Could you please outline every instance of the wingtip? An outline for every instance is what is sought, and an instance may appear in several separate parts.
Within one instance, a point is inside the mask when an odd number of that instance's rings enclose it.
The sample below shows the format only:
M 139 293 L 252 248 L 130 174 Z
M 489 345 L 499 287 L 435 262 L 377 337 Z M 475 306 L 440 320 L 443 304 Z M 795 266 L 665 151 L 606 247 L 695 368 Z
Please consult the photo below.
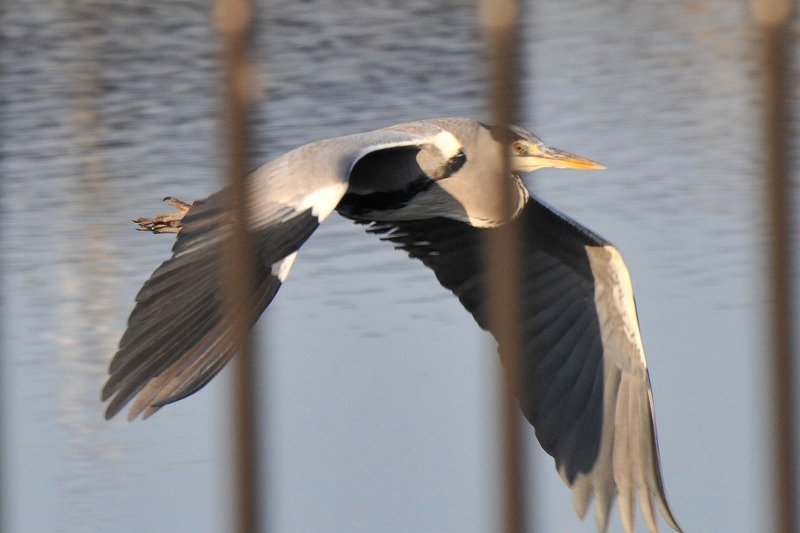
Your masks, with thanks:
M 118 413 L 119 409 L 112 405 L 109 405 L 106 409 L 104 413 L 104 418 L 105 420 L 109 420 L 111 419 Z
M 118 372 L 116 372 L 116 358 L 112 360 L 109 369 L 109 374 L 105 383 L 101 391 L 101 400 L 106 401 L 116 394 L 121 388 L 121 379 L 122 375 Z
M 109 382 L 107 381 L 103 388 L 102 387 L 100 398 L 102 403 L 108 400 L 113 394 L 114 390 L 109 386 Z
M 664 518 L 670 527 L 674 530 L 679 533 L 683 533 L 684 531 L 678 523 L 671 510 L 668 504 L 665 501 L 663 507 L 659 502 L 659 507 L 661 507 L 661 511 Z
M 127 402 L 128 401 L 122 401 L 122 397 L 119 395 L 115 395 L 111 400 L 106 409 L 105 414 L 105 419 L 108 420 L 114 417 L 120 412 Z M 105 397 L 103 401 L 109 399 L 114 393 L 113 391 Z
M 595 513 L 596 523 L 598 530 L 603 533 L 607 532 L 609 524 L 613 499 L 607 494 L 602 491 L 597 491 L 595 498 Z
M 149 406 L 148 408 L 143 411 L 141 418 L 142 420 L 146 420 L 148 419 L 160 409 L 160 407 L 153 406 Z

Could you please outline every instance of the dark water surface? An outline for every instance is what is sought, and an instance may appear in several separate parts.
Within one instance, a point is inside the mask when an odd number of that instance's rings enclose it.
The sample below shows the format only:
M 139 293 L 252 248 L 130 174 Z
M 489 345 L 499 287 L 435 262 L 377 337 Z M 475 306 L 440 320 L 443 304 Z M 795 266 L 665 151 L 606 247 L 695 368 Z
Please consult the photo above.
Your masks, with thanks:
M 230 531 L 229 379 L 226 372 L 200 393 L 144 422 L 103 421 L 99 392 L 138 287 L 168 254 L 172 239 L 134 232 L 130 219 L 163 211 L 162 196 L 194 200 L 218 189 L 216 46 L 207 2 L 149 3 L 32 0 L 8 5 L 4 16 L 0 115 L 3 230 L 5 520 L 10 531 Z M 610 169 L 600 173 L 539 172 L 532 185 L 544 198 L 616 243 L 624 253 L 633 276 L 655 396 L 663 467 L 670 500 L 685 531 L 763 531 L 770 514 L 768 430 L 760 167 L 756 101 L 758 66 L 754 27 L 741 3 L 717 1 L 568 1 L 539 2 L 523 21 L 526 106 L 520 120 L 549 143 L 601 161 Z M 498 526 L 495 396 L 497 365 L 490 340 L 425 268 L 344 220 L 334 217 L 304 247 L 288 281 L 259 329 L 263 346 L 265 435 L 269 458 L 268 512 L 275 531 L 492 531 Z M 380 1 L 367 4 L 355 1 L 269 2 L 256 41 L 265 99 L 254 120 L 258 162 L 301 143 L 425 117 L 463 115 L 485 120 L 480 36 L 471 2 Z M 574 516 L 570 496 L 530 432 L 536 531 L 594 531 L 593 518 L 581 523 Z

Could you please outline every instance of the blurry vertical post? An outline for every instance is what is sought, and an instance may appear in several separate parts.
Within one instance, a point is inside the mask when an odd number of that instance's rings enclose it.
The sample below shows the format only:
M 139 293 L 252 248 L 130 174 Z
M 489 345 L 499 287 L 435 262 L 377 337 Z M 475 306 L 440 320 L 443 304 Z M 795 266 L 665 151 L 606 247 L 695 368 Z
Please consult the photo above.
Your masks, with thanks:
M 251 533 L 265 530 L 259 506 L 260 478 L 258 420 L 256 414 L 257 373 L 255 368 L 250 331 L 257 314 L 251 303 L 255 278 L 253 245 L 246 229 L 249 207 L 246 182 L 248 150 L 247 115 L 253 94 L 252 71 L 248 55 L 252 9 L 248 0 L 216 0 L 214 18 L 223 46 L 222 55 L 224 108 L 222 134 L 227 151 L 226 168 L 228 177 L 227 200 L 234 224 L 222 268 L 226 283 L 226 303 L 231 322 L 230 332 L 235 350 L 234 416 L 235 430 L 235 504 L 236 530 L 242 533 Z
M 7 450 L 5 438 L 5 426 L 9 418 L 5 412 L 5 396 L 8 389 L 5 380 L 5 365 L 6 357 L 0 357 L 0 417 L 0 450 Z M 9 453 L 0 454 L 0 533 L 5 532 L 5 524 L 4 520 L 6 517 L 5 508 L 7 487 L 5 485 L 5 458 Z M 0 341 L 4 341 L 5 323 L 5 298 L 0 294 Z M 0 186 L 0 220 L 5 220 L 5 205 L 1 200 L 4 200 L 2 193 L 4 187 Z M 0 261 L 0 281 L 4 281 L 3 278 L 4 273 L 2 267 L 5 263 Z M 0 38 L 0 48 L 5 44 L 3 38 Z M 0 230 L 6 229 L 0 222 Z M 4 152 L 0 149 L 0 158 Z M 0 137 L 0 144 L 2 140 Z
M 518 290 L 521 284 L 521 272 L 520 233 L 516 219 L 512 218 L 517 207 L 517 199 L 506 185 L 510 171 L 509 153 L 504 148 L 492 184 L 501 196 L 501 203 L 509 221 L 494 232 L 489 232 L 485 244 L 485 264 L 488 272 L 486 289 L 489 297 L 491 330 L 495 332 L 499 344 L 502 348 L 505 371 L 500 380 L 502 437 L 501 454 L 503 481 L 502 503 L 503 529 L 508 533 L 523 533 L 526 529 L 526 501 L 524 440 L 516 401 L 521 381 L 522 338 L 520 329 L 522 312 Z M 503 147 L 510 144 L 510 131 L 507 127 L 513 123 L 517 99 L 517 66 L 516 61 L 519 6 L 518 0 L 479 0 L 479 11 L 487 45 L 489 102 L 494 124 L 500 133 Z
M 789 102 L 788 79 L 790 53 L 789 23 L 793 9 L 791 0 L 751 0 L 752 13 L 760 26 L 763 59 L 764 79 L 763 110 L 765 154 L 764 161 L 767 184 L 766 204 L 769 253 L 768 273 L 770 312 L 770 334 L 772 354 L 772 373 L 771 402 L 774 446 L 773 450 L 776 515 L 774 531 L 797 532 L 797 518 L 796 461 L 794 447 L 796 441 L 793 342 L 795 320 L 793 316 L 794 304 L 792 280 L 792 199 L 790 179 L 789 136 Z

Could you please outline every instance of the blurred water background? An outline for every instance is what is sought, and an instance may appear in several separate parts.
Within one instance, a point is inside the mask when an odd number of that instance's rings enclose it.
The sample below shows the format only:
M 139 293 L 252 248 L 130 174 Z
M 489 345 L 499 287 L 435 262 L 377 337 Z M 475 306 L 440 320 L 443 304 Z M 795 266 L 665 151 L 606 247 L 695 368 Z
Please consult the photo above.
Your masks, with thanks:
M 130 219 L 166 211 L 159 199 L 170 194 L 189 202 L 219 189 L 222 164 L 219 145 L 217 50 L 208 1 L 159 2 L 75 0 L 6 3 L 0 27 L 2 220 L 4 520 L 9 531 L 225 531 L 231 529 L 230 380 L 227 371 L 197 395 L 164 409 L 147 422 L 103 421 L 99 390 L 139 286 L 168 254 L 173 238 L 134 232 Z M 662 462 L 668 494 L 685 531 L 763 532 L 771 513 L 762 196 L 756 31 L 744 2 L 685 0 L 547 0 L 528 7 L 523 18 L 524 100 L 519 122 L 549 143 L 603 162 L 607 172 L 540 171 L 531 180 L 537 194 L 619 245 L 632 272 L 655 397 Z M 490 340 L 428 270 L 343 219 L 333 216 L 303 249 L 288 282 L 259 326 L 268 478 L 264 499 L 274 531 L 492 531 L 498 526 L 497 365 Z M 256 49 L 264 97 L 254 115 L 255 160 L 263 162 L 301 143 L 427 117 L 463 115 L 485 120 L 483 50 L 473 2 L 280 0 L 262 4 Z M 594 521 L 578 522 L 566 489 L 530 431 L 531 506 L 538 532 L 594 531 Z

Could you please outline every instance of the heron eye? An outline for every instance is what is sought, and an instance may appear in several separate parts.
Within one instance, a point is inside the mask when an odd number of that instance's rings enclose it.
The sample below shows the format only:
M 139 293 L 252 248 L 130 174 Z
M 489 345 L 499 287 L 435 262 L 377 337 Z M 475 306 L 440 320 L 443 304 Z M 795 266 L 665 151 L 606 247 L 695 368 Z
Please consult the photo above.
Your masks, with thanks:
M 525 146 L 520 142 L 515 142 L 513 145 L 513 149 L 516 154 L 521 154 L 525 152 Z

